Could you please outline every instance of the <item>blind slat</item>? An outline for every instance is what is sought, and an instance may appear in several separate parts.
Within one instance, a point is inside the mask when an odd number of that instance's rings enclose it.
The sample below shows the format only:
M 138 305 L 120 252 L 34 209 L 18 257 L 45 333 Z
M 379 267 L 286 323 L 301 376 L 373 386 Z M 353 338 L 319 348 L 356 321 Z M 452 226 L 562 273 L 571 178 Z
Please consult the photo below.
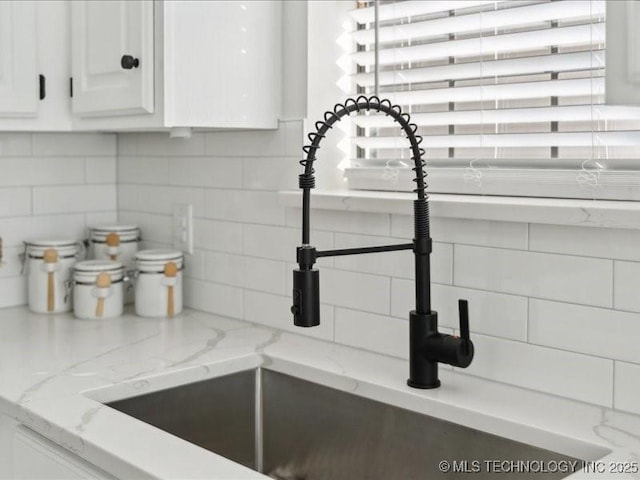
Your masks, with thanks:
M 468 63 L 399 70 L 379 72 L 379 82 L 380 86 L 405 85 L 413 83 L 468 79 L 486 77 L 522 75 L 553 71 L 560 72 L 601 68 L 605 66 L 605 53 L 603 49 L 591 52 L 583 52 L 547 55 L 531 57 Z M 361 73 L 353 75 L 354 82 L 361 87 L 374 87 L 375 77 L 374 73 Z
M 411 115 L 412 122 L 419 126 L 457 125 L 494 124 L 511 123 L 515 124 L 558 121 L 567 122 L 573 122 L 593 120 L 640 120 L 640 107 L 633 107 L 598 105 L 578 105 L 574 106 L 500 109 L 496 110 L 476 110 L 424 113 L 415 113 Z M 362 115 L 354 118 L 356 125 L 365 128 L 387 128 L 396 125 L 390 117 L 379 115 Z
M 453 40 L 421 45 L 379 50 L 379 65 L 384 66 L 412 62 L 432 61 L 452 57 L 463 57 L 493 54 L 503 54 L 521 51 L 539 49 L 552 46 L 559 47 L 582 46 L 605 42 L 605 32 L 603 26 L 598 24 L 589 24 L 574 26 L 562 27 L 460 40 Z M 360 66 L 369 67 L 375 63 L 375 53 L 371 51 L 353 53 L 352 57 L 353 61 Z
M 381 5 L 379 8 L 379 19 L 383 21 L 397 19 L 405 17 L 417 16 L 449 11 L 452 7 L 452 0 L 415 0 L 392 4 Z M 362 24 L 369 23 L 374 21 L 374 7 L 353 9 L 350 13 L 351 18 L 355 21 Z M 503 2 L 508 0 L 456 0 L 455 9 L 461 9 L 486 5 L 491 5 Z
M 598 132 L 594 134 L 589 132 L 553 133 L 496 134 L 468 135 L 430 135 L 424 136 L 424 140 L 421 146 L 429 148 L 454 147 L 458 148 L 533 147 L 560 146 L 564 147 L 589 146 L 595 145 L 602 146 L 634 146 L 640 144 L 640 131 L 625 131 L 623 132 Z M 391 149 L 407 148 L 407 140 L 403 137 L 355 137 L 355 143 L 362 148 Z
M 577 0 L 570 2 L 555 2 L 518 8 L 507 8 L 492 11 L 437 19 L 379 28 L 379 42 L 383 43 L 422 39 L 449 34 L 454 34 L 507 27 L 512 28 L 542 22 L 589 18 L 594 15 L 604 16 L 606 6 L 604 1 Z M 353 32 L 352 37 L 355 42 L 361 45 L 369 45 L 375 43 L 375 33 L 373 29 L 366 29 Z
M 394 103 L 402 105 L 421 105 L 457 102 L 491 101 L 542 98 L 554 96 L 562 96 L 566 97 L 604 94 L 604 78 L 584 78 L 576 79 L 541 81 L 465 87 L 431 89 L 400 92 L 391 92 L 384 95 Z

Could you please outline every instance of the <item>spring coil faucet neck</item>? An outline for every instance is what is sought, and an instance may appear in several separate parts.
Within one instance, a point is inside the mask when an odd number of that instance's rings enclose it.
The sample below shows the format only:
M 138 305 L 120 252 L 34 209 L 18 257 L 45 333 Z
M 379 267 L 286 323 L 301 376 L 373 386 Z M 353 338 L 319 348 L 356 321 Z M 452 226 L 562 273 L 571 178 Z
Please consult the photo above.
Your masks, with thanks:
M 420 145 L 424 138 L 416 134 L 418 126 L 410 121 L 410 115 L 402 112 L 401 107 L 376 96 L 360 96 L 354 99 L 350 98 L 325 113 L 323 119 L 315 123 L 316 131 L 308 134 L 310 144 L 302 147 L 307 157 L 299 162 L 305 169 L 299 176 L 299 186 L 303 191 L 302 218 L 302 245 L 297 248 L 297 261 L 299 268 L 294 271 L 293 304 L 291 308 L 296 326 L 307 327 L 318 326 L 320 321 L 319 272 L 314 266 L 316 258 L 404 250 L 413 250 L 415 258 L 415 290 L 416 308 L 410 312 L 410 372 L 408 384 L 416 388 L 435 388 L 440 386 L 437 366 L 439 362 L 465 368 L 471 363 L 474 353 L 474 347 L 469 335 L 467 300 L 459 300 L 460 324 L 460 337 L 439 333 L 437 323 L 437 312 L 431 310 L 430 279 L 430 255 L 433 247 L 430 232 L 429 209 L 423 157 L 425 151 Z M 401 128 L 409 143 L 412 155 L 416 198 L 414 202 L 414 238 L 412 243 L 369 247 L 319 251 L 310 244 L 310 192 L 315 186 L 314 163 L 322 140 L 333 126 L 345 116 L 364 111 L 375 111 L 391 117 Z

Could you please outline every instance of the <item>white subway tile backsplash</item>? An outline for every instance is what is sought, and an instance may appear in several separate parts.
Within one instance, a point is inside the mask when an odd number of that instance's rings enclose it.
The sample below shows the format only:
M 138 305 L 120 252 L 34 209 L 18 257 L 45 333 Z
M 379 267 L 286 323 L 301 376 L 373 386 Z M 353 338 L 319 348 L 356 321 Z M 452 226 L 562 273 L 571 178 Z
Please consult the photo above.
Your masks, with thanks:
M 466 299 L 469 303 L 470 327 L 472 332 L 504 338 L 522 341 L 526 341 L 527 331 L 527 298 L 524 297 L 436 284 L 433 288 L 433 308 L 439 312 L 439 321 L 442 325 L 455 329 L 459 329 L 458 299 Z
M 290 190 L 298 188 L 298 176 L 301 172 L 302 167 L 298 164 L 300 157 L 268 158 L 257 158 L 231 159 L 224 160 L 228 163 L 232 161 L 238 162 L 242 162 L 242 187 L 247 189 L 266 190 Z
M 169 215 L 161 215 L 148 213 L 144 214 L 133 212 L 124 211 L 119 213 L 119 221 L 125 224 L 137 225 L 141 230 L 142 239 L 145 241 L 151 240 L 155 242 L 162 243 L 167 245 L 172 243 L 172 235 L 171 233 L 172 219 Z
M 194 247 L 199 249 L 220 251 L 234 253 L 241 253 L 242 249 L 242 224 L 240 223 L 210 220 L 194 219 Z
M 231 286 L 206 282 L 190 278 L 185 278 L 184 287 L 184 297 L 185 305 L 191 308 L 231 317 L 236 318 L 243 318 L 243 295 L 244 291 L 240 288 Z
M 3 263 L 0 267 L 0 307 L 26 304 L 26 277 L 20 275 L 21 266 L 18 256 L 23 250 L 23 241 L 46 238 L 82 240 L 85 236 L 87 224 L 95 218 L 108 218 L 113 222 L 117 215 L 115 176 L 116 154 L 116 136 L 99 134 L 0 133 L 0 235 L 3 247 Z M 97 174 L 103 177 L 107 171 L 109 176 L 99 185 L 89 186 Z
M 0 158 L 0 170 L 2 174 L 0 178 L 0 186 L 62 185 L 84 184 L 85 178 L 84 157 L 43 157 L 27 158 L 13 157 L 11 158 Z M 114 158 L 110 159 L 115 162 Z
M 459 371 L 498 381 L 608 407 L 612 407 L 613 371 L 613 361 L 605 359 L 508 340 L 478 334 L 474 335 L 475 354 L 473 362 L 467 369 Z
M 320 273 L 320 285 L 321 297 L 324 302 L 334 305 L 376 313 L 385 314 L 390 313 L 390 278 L 362 273 L 357 273 L 323 268 Z
M 227 285 L 233 285 L 239 288 L 243 286 L 243 279 L 245 271 L 244 266 L 244 257 L 241 255 L 233 255 L 228 253 L 212 252 L 205 252 L 205 279 L 210 282 L 223 283 Z
M 73 239 L 79 239 L 84 238 L 86 230 L 85 219 L 84 215 L 80 214 L 73 215 L 55 215 L 32 217 L 0 218 L 0 235 L 3 239 L 3 243 L 4 247 L 21 246 L 25 240 L 48 238 Z
M 9 133 L 0 133 L 0 156 L 27 156 L 32 154 L 32 135 L 29 133 L 19 133 L 11 132 Z
M 137 133 L 119 133 L 117 136 L 117 153 L 119 157 L 130 156 L 134 156 L 138 155 L 138 140 L 141 135 Z
M 415 265 L 412 250 L 336 257 L 334 261 L 335 267 L 339 269 L 362 272 L 395 277 L 413 279 L 415 275 Z M 452 283 L 452 257 L 453 253 L 451 245 L 434 242 L 433 247 L 433 253 L 431 257 L 432 275 L 432 280 L 441 283 Z M 367 246 L 385 245 L 404 242 L 388 237 L 379 237 L 351 234 L 335 233 L 335 248 L 347 248 Z
M 391 317 L 336 307 L 335 312 L 335 341 L 339 343 L 353 346 L 401 358 L 408 359 L 409 347 L 409 321 Z
M 3 247 L 2 258 L 0 265 L 0 278 L 15 277 L 22 275 L 22 264 L 20 254 L 24 252 L 24 248 L 20 246 L 18 247 Z
M 614 408 L 640 414 L 640 365 L 621 362 L 615 362 L 615 379 L 614 402 Z
M 141 224 L 147 245 L 171 245 L 171 209 L 174 202 L 195 204 L 195 254 L 187 258 L 185 300 L 191 307 L 403 358 L 408 354 L 408 313 L 414 306 L 413 260 L 411 251 L 319 259 L 322 322 L 319 328 L 301 329 L 293 326 L 289 309 L 296 248 L 300 243 L 301 208 L 284 208 L 278 203 L 277 190 L 296 189 L 303 138 L 303 121 L 286 121 L 276 131 L 196 133 L 191 140 L 170 140 L 166 134 L 119 134 L 117 168 L 119 221 Z M 639 231 L 555 226 L 432 216 L 431 231 L 434 241 L 432 261 L 432 303 L 444 333 L 458 328 L 457 299 L 468 299 L 476 352 L 474 363 L 462 372 L 606 406 L 613 406 L 615 361 L 615 407 L 638 412 L 639 391 L 632 383 L 639 374 L 629 338 L 638 337 L 635 314 L 611 310 L 640 311 L 635 287 L 640 274 L 640 264 L 618 260 L 640 260 Z M 311 216 L 311 244 L 321 249 L 408 242 L 414 237 L 411 211 L 405 215 L 312 209 Z M 25 174 L 21 160 L 29 159 L 31 143 L 16 137 L 0 162 L 9 173 L 0 179 L 0 186 L 34 188 L 33 174 Z M 108 159 L 102 167 L 87 157 L 85 182 L 91 183 L 102 176 L 101 169 L 109 170 Z M 10 218 L 0 218 L 0 236 L 4 226 L 18 225 Z M 84 227 L 84 220 L 101 213 L 82 214 L 78 223 Z M 82 156 L 110 156 L 93 151 Z M 12 264 L 3 278 L 9 278 L 15 268 Z M 7 238 L 14 243 L 18 237 L 10 233 Z M 48 157 L 65 157 L 50 152 Z
M 118 222 L 118 216 L 116 211 L 109 211 L 107 212 L 93 212 L 85 214 L 86 224 L 87 227 L 91 227 L 95 225 L 108 224 L 113 224 Z
M 229 220 L 250 223 L 285 225 L 285 208 L 278 203 L 278 194 L 274 192 L 230 190 L 219 190 L 211 189 L 205 191 L 205 217 L 214 219 Z
M 527 224 L 523 223 L 490 221 L 482 220 L 435 217 L 431 217 L 430 232 L 432 237 L 435 241 L 459 244 L 486 246 L 514 249 L 526 249 L 527 243 Z M 391 215 L 392 236 L 410 239 L 414 237 L 413 217 L 408 215 Z
M 139 185 L 119 184 L 117 186 L 117 193 L 118 211 L 140 211 L 139 201 Z
M 302 148 L 307 143 L 307 139 L 304 134 L 303 121 L 299 120 L 294 120 L 292 121 L 281 122 L 281 126 L 284 130 L 285 138 L 285 151 L 286 155 L 302 158 L 304 154 Z
M 32 210 L 31 199 L 31 188 L 0 188 L 0 217 L 17 217 L 30 215 Z
M 3 172 L 0 176 L 0 186 L 4 187 L 21 186 L 26 186 L 31 184 L 32 166 L 32 158 L 24 157 L 0 157 L 0 172 Z
M 102 157 L 95 157 L 86 157 L 85 162 L 86 182 L 92 184 L 115 184 L 117 180 L 116 175 L 116 170 L 117 162 L 115 157 L 110 157 L 106 156 Z
M 334 334 L 334 328 L 333 307 L 321 304 L 320 311 L 320 325 L 312 328 L 305 328 L 295 327 L 289 309 L 291 305 L 291 297 L 271 294 L 249 290 L 245 290 L 244 295 L 244 304 L 245 320 L 277 328 L 298 334 L 310 336 L 327 340 L 333 340 Z
M 130 183 L 141 184 L 169 185 L 169 159 L 165 157 L 118 157 L 117 174 L 118 184 L 125 184 Z
M 637 345 L 640 337 L 640 314 L 616 311 L 612 310 L 531 299 L 529 317 L 529 342 L 542 345 L 608 358 L 640 363 L 640 350 Z
M 206 252 L 206 259 L 205 278 L 209 281 L 237 286 L 277 294 L 285 294 L 285 263 L 281 261 L 270 260 L 218 252 Z
M 260 131 L 253 131 L 249 134 L 242 132 L 214 132 L 205 134 L 206 155 L 229 157 L 254 157 L 259 156 L 268 157 L 279 156 L 277 157 L 287 156 L 286 148 L 285 129 L 281 128 L 276 130 Z
M 128 152 L 133 152 L 134 155 L 143 156 L 183 156 L 204 155 L 205 151 L 204 143 L 205 145 L 204 134 L 200 133 L 193 133 L 191 138 L 171 138 L 169 134 L 164 132 L 158 133 L 141 133 L 134 135 L 123 134 L 118 137 L 122 144 L 119 147 L 120 155 L 128 155 Z
M 85 157 L 37 157 L 32 159 L 31 164 L 31 174 L 30 183 L 33 185 L 77 185 L 85 182 Z M 114 184 L 116 180 L 112 178 L 110 182 L 100 182 Z M 114 161 L 113 156 L 110 160 Z
M 391 278 L 391 315 L 398 318 L 408 318 L 410 311 L 415 309 L 415 291 L 414 282 L 410 280 L 395 278 Z M 433 304 L 433 309 L 438 310 L 437 305 Z
M 115 134 L 95 133 L 33 133 L 33 156 L 87 156 L 91 155 L 104 156 L 113 156 L 117 155 L 117 138 Z
M 185 264 L 184 271 L 184 275 L 194 279 L 205 280 L 206 252 L 202 250 L 194 250 L 192 254 L 185 254 L 184 259 Z
M 33 188 L 33 212 L 35 215 L 76 212 L 84 212 L 116 210 L 117 206 L 115 185 L 94 185 L 90 186 L 80 185 L 74 185 L 72 186 L 46 186 Z
M 169 160 L 169 184 L 173 185 L 206 187 L 213 188 L 241 188 L 242 184 L 242 163 L 241 159 L 230 159 L 207 157 L 174 157 Z
M 454 285 L 480 289 L 590 305 L 608 307 L 612 306 L 612 261 L 608 260 L 540 253 L 460 245 L 456 245 L 454 251 Z
M 554 225 L 530 224 L 529 250 L 595 257 L 640 261 L 640 230 L 603 228 Z
M 338 232 L 383 236 L 389 236 L 390 232 L 390 216 L 385 214 L 362 212 L 336 211 L 326 210 L 313 210 L 311 213 L 311 223 L 314 229 Z M 287 226 L 301 228 L 302 211 L 298 208 L 286 208 L 286 222 Z M 313 197 L 310 202 L 313 206 Z
M 204 203 L 204 190 L 195 188 L 160 186 L 138 185 L 135 188 L 137 192 L 137 208 L 146 212 L 170 215 L 173 215 L 173 206 L 176 204 L 191 204 L 193 207 L 193 215 L 196 217 L 203 217 L 205 212 Z
M 414 257 L 411 250 L 401 251 L 336 257 L 334 261 L 335 267 L 343 270 L 358 271 L 380 275 L 404 278 L 414 278 Z M 359 247 L 364 247 L 382 245 L 386 245 L 404 242 L 388 237 L 382 237 L 352 234 L 336 233 L 334 242 L 337 249 Z
M 631 262 L 615 261 L 614 264 L 614 308 L 622 310 L 627 310 L 640 312 L 640 263 Z
M 438 284 L 432 284 L 431 293 L 433 310 L 437 311 L 439 324 L 457 330 L 459 326 L 458 299 L 466 299 L 469 303 L 470 326 L 471 332 L 478 333 L 515 340 L 526 341 L 527 329 L 527 301 L 526 297 L 502 294 Z M 403 318 L 408 318 L 409 312 L 415 308 L 415 290 L 413 281 L 393 278 L 392 283 L 392 299 L 391 312 L 394 317 Z
M 243 224 L 243 253 L 250 256 L 275 259 L 290 262 L 295 262 L 296 258 L 296 249 L 301 243 L 301 234 L 299 229 L 287 227 L 273 226 L 250 224 Z M 318 249 L 329 249 L 333 247 L 333 234 L 328 232 L 311 230 L 311 236 Z M 318 258 L 318 266 L 333 266 L 333 259 L 330 257 Z
M 0 308 L 5 307 L 21 305 L 27 302 L 26 276 L 16 276 L 14 277 L 0 278 Z

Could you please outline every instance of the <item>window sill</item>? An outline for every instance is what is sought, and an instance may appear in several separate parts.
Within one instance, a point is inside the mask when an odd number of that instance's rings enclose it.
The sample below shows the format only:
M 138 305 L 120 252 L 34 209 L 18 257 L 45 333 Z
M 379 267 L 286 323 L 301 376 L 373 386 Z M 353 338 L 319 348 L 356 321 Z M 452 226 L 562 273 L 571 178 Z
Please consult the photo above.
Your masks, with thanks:
M 430 194 L 429 199 L 431 216 L 440 217 L 532 223 L 632 229 L 640 229 L 640 202 L 621 201 L 512 197 L 484 196 L 444 194 Z M 413 194 L 393 192 L 351 191 L 333 191 L 313 190 L 311 204 L 313 209 L 384 213 L 393 214 L 412 214 Z M 301 191 L 281 191 L 279 195 L 280 204 L 291 207 L 301 207 Z

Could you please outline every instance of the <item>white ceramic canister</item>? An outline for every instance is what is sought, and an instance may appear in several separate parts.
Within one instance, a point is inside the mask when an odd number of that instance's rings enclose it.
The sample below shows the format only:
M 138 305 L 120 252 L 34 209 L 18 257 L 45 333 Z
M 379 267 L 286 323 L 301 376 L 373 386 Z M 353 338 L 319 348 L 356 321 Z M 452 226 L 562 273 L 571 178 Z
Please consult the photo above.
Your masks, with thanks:
M 103 224 L 89 227 L 88 254 L 89 259 L 120 261 L 124 264 L 126 273 L 132 273 L 135 269 L 135 255 L 138 251 L 141 234 L 139 227 L 132 225 Z M 128 287 L 125 290 L 124 302 L 128 304 L 134 301 L 133 291 Z
M 69 286 L 72 268 L 83 252 L 82 245 L 73 240 L 34 240 L 25 242 L 24 263 L 24 269 L 28 276 L 28 300 L 30 310 L 37 313 L 56 313 L 67 312 L 71 310 L 71 303 L 69 295 Z
M 89 227 L 88 259 L 119 261 L 123 263 L 126 270 L 131 270 L 135 268 L 135 254 L 137 253 L 139 242 L 141 237 L 139 227 L 132 225 L 114 225 L 106 224 Z
M 76 263 L 73 269 L 73 297 L 74 315 L 81 319 L 89 319 L 112 318 L 122 315 L 124 290 L 123 286 L 125 274 L 122 262 L 103 260 L 88 260 Z
M 135 306 L 136 315 L 147 317 L 170 317 L 181 312 L 183 307 L 182 294 L 182 271 L 184 263 L 183 253 L 176 251 L 159 249 L 141 250 L 136 255 Z

